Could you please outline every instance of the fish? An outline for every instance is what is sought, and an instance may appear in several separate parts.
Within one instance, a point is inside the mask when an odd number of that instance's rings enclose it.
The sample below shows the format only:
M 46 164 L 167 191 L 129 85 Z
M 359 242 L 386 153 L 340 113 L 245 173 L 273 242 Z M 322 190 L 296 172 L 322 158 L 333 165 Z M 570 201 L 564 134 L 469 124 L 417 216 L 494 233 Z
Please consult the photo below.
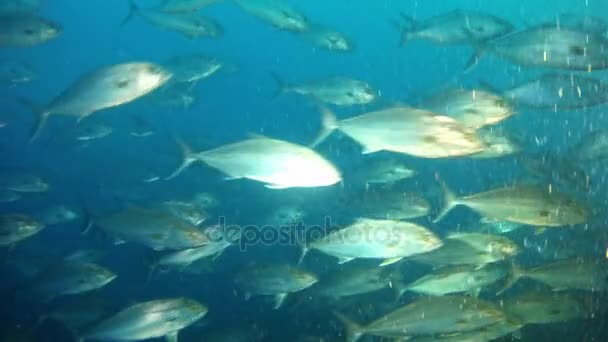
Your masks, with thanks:
M 125 241 L 138 243 L 157 251 L 166 250 L 180 250 L 188 248 L 200 247 L 209 243 L 209 238 L 202 230 L 188 222 L 176 217 L 167 210 L 157 210 L 153 208 L 139 207 L 131 207 L 92 219 L 89 225 L 94 225 L 99 227 L 105 232 L 117 239 L 117 242 Z
M 504 129 L 488 126 L 490 127 L 483 127 L 476 132 L 478 138 L 485 144 L 486 148 L 485 150 L 470 156 L 469 157 L 473 159 L 482 159 L 499 158 L 513 155 L 521 151 L 521 149 L 517 143 L 510 137 L 506 133 Z
M 327 138 L 333 131 L 338 130 L 362 145 L 363 149 L 362 153 L 367 154 L 382 151 L 401 153 L 424 158 L 443 158 L 469 155 L 483 151 L 485 147 L 473 132 L 468 130 L 453 119 L 420 109 L 404 106 L 399 106 L 366 113 L 361 115 L 338 121 L 333 113 L 327 109 L 323 109 L 322 130 L 312 146 L 316 146 Z
M 117 275 L 109 269 L 93 263 L 81 262 L 60 262 L 37 274 L 30 286 L 26 290 L 42 300 L 44 302 L 49 302 L 56 298 L 66 295 L 72 295 L 84 293 L 104 287 L 115 279 Z
M 356 215 L 375 219 L 398 220 L 410 219 L 428 215 L 430 211 L 430 205 L 428 201 L 416 193 L 406 192 L 395 190 L 394 189 L 375 189 L 367 191 L 361 191 L 347 196 L 345 200 L 345 207 Z
M 401 282 L 394 269 L 373 267 L 374 268 L 364 267 L 355 267 L 332 272 L 318 282 L 311 290 L 316 295 L 324 297 L 339 298 L 353 296 L 372 292 L 392 287 L 396 289 Z
M 54 115 L 65 115 L 74 116 L 81 120 L 101 110 L 118 106 L 131 102 L 151 92 L 161 86 L 171 78 L 171 74 L 159 66 L 148 62 L 133 62 L 102 67 L 86 73 L 75 81 L 65 90 L 42 109 L 35 110 L 39 116 L 36 124 L 30 136 L 30 142 L 36 139 L 42 130 L 49 116 Z
M 230 241 L 224 240 L 219 241 L 213 241 L 203 246 L 170 252 L 168 252 L 159 257 L 151 266 L 151 272 L 158 268 L 185 268 L 189 266 L 200 259 L 212 256 L 217 257 L 228 247 L 232 245 Z
M 0 188 L 18 193 L 41 193 L 49 191 L 50 185 L 47 181 L 40 176 L 26 171 L 4 171 L 0 173 Z
M 111 126 L 101 123 L 84 123 L 77 126 L 76 140 L 86 142 L 94 140 L 101 139 L 108 136 L 113 133 L 113 129 Z
M 221 69 L 225 67 L 225 64 L 216 58 L 200 54 L 193 54 L 189 55 L 177 56 L 171 58 L 161 65 L 172 74 L 171 82 L 175 83 L 188 82 L 186 83 L 197 82 L 211 76 Z
M 486 251 L 474 249 L 470 245 L 460 241 L 452 239 L 445 239 L 442 247 L 429 252 L 416 255 L 409 258 L 412 261 L 429 265 L 435 268 L 451 265 L 473 265 L 477 268 L 480 268 L 488 264 L 504 260 L 504 254 L 494 253 L 490 253 Z
M 515 185 L 496 189 L 464 197 L 457 197 L 442 183 L 444 190 L 444 207 L 433 222 L 439 222 L 456 206 L 463 205 L 468 207 L 485 217 L 492 220 L 498 220 L 524 224 L 540 227 L 556 227 L 569 226 L 584 223 L 587 219 L 587 211 L 584 206 L 571 196 L 567 194 L 536 186 L 522 185 Z
M 13 13 L 11 14 L 0 14 L 0 47 L 7 48 L 11 47 L 18 48 L 27 48 L 39 45 L 53 40 L 57 38 L 62 34 L 63 30 L 59 24 L 55 22 L 32 13 Z
M 0 190 L 0 203 L 12 203 L 17 201 L 21 199 L 22 195 L 17 192 L 6 190 Z
M 483 327 L 479 329 L 461 333 L 453 334 L 448 334 L 424 337 L 415 337 L 408 341 L 415 342 L 436 342 L 434 341 L 443 342 L 487 342 L 495 340 L 510 334 L 513 335 L 512 339 L 518 339 L 519 334 L 518 330 L 523 327 L 523 323 L 520 322 L 512 317 L 507 317 L 506 320 L 495 324 Z
M 552 26 L 538 26 L 515 32 L 489 41 L 475 41 L 474 46 L 476 51 L 467 64 L 466 69 L 470 70 L 484 53 L 490 53 L 500 58 L 519 65 L 531 67 L 540 67 L 552 69 L 590 71 L 608 68 L 608 38 L 594 33 L 579 31 L 568 28 L 559 28 Z
M 285 300 L 288 294 L 301 291 L 315 284 L 319 280 L 316 275 L 296 267 L 285 264 L 277 264 L 275 265 L 258 265 L 245 268 L 238 272 L 234 279 L 235 284 L 244 292 L 247 300 L 252 295 L 274 296 L 274 309 L 280 308 Z
M 577 192 L 589 192 L 591 185 L 590 175 L 577 163 L 575 158 L 571 157 L 571 152 L 564 155 L 551 152 L 544 152 L 530 155 L 520 154 L 517 159 L 524 168 L 538 178 L 541 184 L 555 184 L 568 189 L 572 189 Z
M 581 31 L 591 32 L 602 35 L 606 35 L 608 32 L 608 24 L 605 20 L 600 17 L 589 15 L 584 15 L 569 13 L 561 13 L 552 20 L 545 25 L 553 25 L 556 27 L 560 27 L 570 28 Z
M 66 205 L 52 205 L 44 209 L 36 215 L 39 219 L 41 223 L 42 222 L 46 225 L 56 225 L 65 224 L 78 219 L 83 215 L 76 210 Z
M 181 83 L 171 82 L 161 87 L 146 98 L 146 101 L 156 105 L 175 107 L 180 107 L 186 110 L 192 106 L 198 99 L 195 91 L 196 89 L 189 83 Z M 154 132 L 147 129 L 142 131 L 132 132 L 131 136 L 140 137 L 145 137 L 154 134 Z
M 168 341 L 178 341 L 178 332 L 204 318 L 208 311 L 207 307 L 196 300 L 180 297 L 153 300 L 132 305 L 84 330 L 79 337 L 83 340 L 112 341 L 120 340 L 124 341 L 133 340 L 143 340 L 161 337 L 165 336 Z
M 285 141 L 261 136 L 253 136 L 251 138 L 203 152 L 194 152 L 186 145 L 181 143 L 183 159 L 181 164 L 167 179 L 172 179 L 193 163 L 199 161 L 219 170 L 227 175 L 228 179 L 249 179 L 265 183 L 265 187 L 273 189 L 282 189 L 294 187 L 317 187 L 334 185 L 342 180 L 341 174 L 332 163 L 310 148 Z
M 355 47 L 354 41 L 342 33 L 330 28 L 316 25 L 308 30 L 300 33 L 297 35 L 305 41 L 310 43 L 317 47 L 330 51 L 344 53 L 353 51 Z
M 240 9 L 271 25 L 276 29 L 294 32 L 304 32 L 310 30 L 310 24 L 307 18 L 297 10 L 289 6 L 285 1 L 275 0 L 234 0 Z
M 429 296 L 440 296 L 459 293 L 470 293 L 477 296 L 481 290 L 506 278 L 509 274 L 510 268 L 506 265 L 500 263 L 486 264 L 480 268 L 469 265 L 464 265 L 448 266 L 433 270 L 430 274 L 428 274 L 405 286 L 404 290 L 413 292 Z
M 403 180 L 413 178 L 418 173 L 409 167 L 408 164 L 403 162 L 396 158 L 386 158 L 384 159 L 367 161 L 363 162 L 353 178 L 363 181 L 366 185 L 373 184 L 383 184 L 394 183 Z
M 592 312 L 591 305 L 583 297 L 578 294 L 566 292 L 562 292 L 530 291 L 504 300 L 503 307 L 508 314 L 526 325 L 531 324 L 545 324 L 563 322 L 584 318 Z
M 203 209 L 192 203 L 172 200 L 173 201 L 165 201 L 163 204 L 169 211 L 177 217 L 196 226 L 199 226 L 209 218 L 209 214 Z
M 424 20 L 418 21 L 402 13 L 403 22 L 401 26 L 401 46 L 412 40 L 421 39 L 444 45 L 470 43 L 471 39 L 483 41 L 499 37 L 511 32 L 514 28 L 512 24 L 505 20 L 490 14 L 474 11 L 456 10 Z
M 0 246 L 9 246 L 28 238 L 40 232 L 45 227 L 42 223 L 35 220 L 28 216 L 20 214 L 4 214 L 0 216 Z
M 161 2 L 160 9 L 164 12 L 174 13 L 189 12 L 195 12 L 206 7 L 211 5 L 223 1 L 221 0 L 164 0 Z
M 272 74 L 278 86 L 274 96 L 287 93 L 294 93 L 306 96 L 318 102 L 340 106 L 348 106 L 368 104 L 374 102 L 378 96 L 378 91 L 366 82 L 351 78 L 340 76 L 333 76 L 315 80 L 302 84 L 289 84 L 285 82 L 276 75 Z
M 569 154 L 571 158 L 579 162 L 596 162 L 604 160 L 608 157 L 608 152 L 606 152 L 608 148 L 608 129 L 598 129 L 584 136 Z
M 446 239 L 455 240 L 465 243 L 476 250 L 496 255 L 501 255 L 506 258 L 514 256 L 520 252 L 520 249 L 517 244 L 508 238 L 500 235 L 469 232 L 453 232 L 447 234 Z
M 482 218 L 479 223 L 479 226 L 476 227 L 475 231 L 491 234 L 503 234 L 515 231 L 525 226 L 526 225 L 505 221 L 501 221 L 491 220 L 486 218 Z
M 332 256 L 339 258 L 339 263 L 344 263 L 357 258 L 385 259 L 381 266 L 392 264 L 404 258 L 434 250 L 442 246 L 442 241 L 432 232 L 423 226 L 408 222 L 400 221 L 359 218 L 352 224 L 344 228 L 331 232 L 324 237 L 314 241 L 303 247 L 303 255 L 310 249 L 315 249 Z
M 63 260 L 67 262 L 82 262 L 95 263 L 104 257 L 106 253 L 102 250 L 96 249 L 78 249 L 67 255 L 63 257 Z
M 193 12 L 181 13 L 168 13 L 161 10 L 153 9 L 146 9 L 140 8 L 135 4 L 134 0 L 129 0 L 129 11 L 122 23 L 123 26 L 132 19 L 136 14 L 140 16 L 149 23 L 164 29 L 177 32 L 190 39 L 194 39 L 202 37 L 215 38 L 221 37 L 224 31 L 223 27 L 212 18 L 206 17 Z
M 38 77 L 37 72 L 29 65 L 23 62 L 16 60 L 2 60 L 0 63 L 0 83 L 13 84 L 25 83 L 30 82 Z
M 465 127 L 475 130 L 488 125 L 494 125 L 514 115 L 515 110 L 508 100 L 498 95 L 484 90 L 455 88 L 439 92 L 423 100 L 420 107 L 432 112 L 439 113 L 450 117 L 461 123 Z
M 384 316 L 364 326 L 360 326 L 340 313 L 333 312 L 346 327 L 346 341 L 351 342 L 356 342 L 364 335 L 370 335 L 384 337 L 406 337 L 443 334 L 453 334 L 476 330 L 506 321 L 507 317 L 497 306 L 490 302 L 471 297 L 453 296 L 422 297 L 407 305 L 390 312 Z
M 572 258 L 561 260 L 526 269 L 514 264 L 512 269 L 513 283 L 522 278 L 528 278 L 547 285 L 551 287 L 554 291 L 571 290 L 596 291 L 606 291 L 608 288 L 608 269 L 605 261 L 599 259 L 574 257 Z
M 37 12 L 42 6 L 42 0 L 4 0 L 0 5 L 0 15 L 8 14 L 25 13 L 25 14 Z
M 600 79 L 572 73 L 568 74 L 551 72 L 546 73 L 535 79 L 529 80 L 504 90 L 497 90 L 502 96 L 515 105 L 527 108 L 543 109 L 556 111 L 571 110 L 596 106 L 608 102 L 608 83 Z M 485 83 L 487 87 L 494 87 Z

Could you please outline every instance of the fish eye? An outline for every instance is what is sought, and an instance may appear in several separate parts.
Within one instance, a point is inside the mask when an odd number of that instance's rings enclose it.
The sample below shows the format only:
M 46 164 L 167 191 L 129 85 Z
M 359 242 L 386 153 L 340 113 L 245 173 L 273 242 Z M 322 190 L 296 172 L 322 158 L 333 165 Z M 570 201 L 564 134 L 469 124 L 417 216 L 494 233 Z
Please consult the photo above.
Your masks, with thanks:
M 35 30 L 30 28 L 27 29 L 23 32 L 27 35 L 33 35 L 35 32 Z
M 125 88 L 129 85 L 130 81 L 128 79 L 124 79 L 122 80 L 118 80 L 115 84 L 117 88 Z
M 585 54 L 585 48 L 581 46 L 571 46 L 570 48 L 570 52 L 575 55 L 577 56 L 581 56 Z
M 485 32 L 485 28 L 482 26 L 476 26 L 475 28 L 474 26 L 474 31 L 482 33 L 483 32 Z
M 351 91 L 350 91 L 346 93 L 347 96 L 353 98 L 355 97 L 355 94 Z

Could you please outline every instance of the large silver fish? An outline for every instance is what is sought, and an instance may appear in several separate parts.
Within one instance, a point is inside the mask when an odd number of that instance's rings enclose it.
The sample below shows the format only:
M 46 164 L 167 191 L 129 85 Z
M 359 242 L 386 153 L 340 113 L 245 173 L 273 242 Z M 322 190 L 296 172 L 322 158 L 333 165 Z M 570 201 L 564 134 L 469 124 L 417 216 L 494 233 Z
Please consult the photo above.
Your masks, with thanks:
M 162 0 L 160 7 L 161 10 L 165 12 L 175 13 L 188 12 L 194 12 L 218 2 L 223 0 Z
M 41 231 L 45 226 L 41 223 L 27 216 L 15 214 L 0 215 L 0 246 L 8 246 L 34 235 Z
M 79 337 L 83 340 L 110 341 L 127 341 L 144 340 L 166 336 L 167 341 L 177 342 L 179 331 L 191 325 L 205 316 L 208 310 L 204 305 L 192 299 L 184 298 L 171 298 L 149 301 L 133 305 L 85 330 Z
M 249 139 L 219 147 L 211 150 L 195 153 L 182 143 L 183 160 L 181 166 L 168 178 L 173 178 L 194 162 L 200 161 L 223 172 L 231 179 L 238 179 L 245 178 L 265 183 L 267 188 L 280 189 L 295 187 L 311 187 L 328 186 L 338 183 L 341 179 L 340 172 L 327 160 L 312 149 L 285 141 L 258 136 Z
M 317 145 L 330 135 L 333 131 L 338 130 L 347 135 L 362 145 L 364 154 L 385 151 L 397 152 L 425 158 L 441 158 L 467 155 L 483 151 L 485 147 L 479 140 L 474 132 L 468 130 L 454 119 L 424 110 L 403 106 L 399 106 L 371 112 L 339 121 L 329 110 L 323 108 L 323 130 L 313 145 Z
M 50 103 L 39 111 L 39 118 L 30 137 L 30 141 L 34 140 L 40 133 L 50 115 L 64 115 L 75 116 L 81 119 L 91 115 L 97 111 L 122 105 L 128 103 L 153 91 L 170 79 L 171 74 L 155 64 L 140 62 L 134 62 L 115 65 L 99 68 L 80 77 Z
M 469 68 L 475 65 L 481 54 L 487 52 L 516 64 L 526 66 L 556 69 L 591 71 L 608 68 L 608 38 L 591 32 L 579 31 L 567 28 L 559 28 L 552 26 L 539 26 L 516 32 L 490 41 L 476 41 L 477 54 L 472 57 L 466 66 Z
M 409 41 L 417 39 L 429 40 L 441 44 L 456 44 L 469 43 L 471 39 L 478 40 L 485 40 L 498 37 L 506 34 L 513 30 L 513 25 L 506 21 L 490 14 L 472 11 L 456 10 L 448 13 L 444 14 L 421 21 L 417 21 L 410 17 L 402 15 L 404 22 L 401 28 L 402 32 L 401 44 L 404 44 Z
M 290 93 L 291 92 L 309 97 L 319 102 L 341 106 L 349 106 L 367 104 L 376 100 L 378 95 L 377 90 L 373 89 L 369 84 L 363 81 L 341 76 L 334 76 L 322 79 L 312 81 L 307 83 L 295 85 L 288 84 L 283 81 L 277 76 L 273 74 L 278 86 L 276 94 Z

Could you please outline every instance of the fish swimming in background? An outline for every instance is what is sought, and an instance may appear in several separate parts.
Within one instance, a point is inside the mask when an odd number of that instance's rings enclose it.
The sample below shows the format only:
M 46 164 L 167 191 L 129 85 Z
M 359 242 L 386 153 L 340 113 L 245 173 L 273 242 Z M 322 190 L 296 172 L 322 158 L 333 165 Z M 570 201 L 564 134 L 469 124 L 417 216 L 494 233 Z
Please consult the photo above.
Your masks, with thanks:
M 0 15 L 9 14 L 24 14 L 33 13 L 39 10 L 42 6 L 43 0 L 3 0 L 0 4 Z
M 15 60 L 4 60 L 0 62 L 0 82 L 10 84 L 26 83 L 31 81 L 37 78 L 37 73 L 32 67 L 25 63 Z
M 202 37 L 216 38 L 222 36 L 224 31 L 221 25 L 211 18 L 205 17 L 193 12 L 179 13 L 168 13 L 160 10 L 152 9 L 143 9 L 138 7 L 133 0 L 129 0 L 129 12 L 121 24 L 123 25 L 130 21 L 137 14 L 154 25 L 165 29 L 177 32 L 190 39 Z
M 38 114 L 38 119 L 30 136 L 30 142 L 36 139 L 44 127 L 49 116 L 54 115 L 63 115 L 74 116 L 81 120 L 100 110 L 119 106 L 135 100 L 151 92 L 161 86 L 171 78 L 171 74 L 155 64 L 143 62 L 134 62 L 108 66 L 97 69 L 85 74 L 72 83 L 69 87 L 47 105 L 34 111 Z M 23 101 L 27 105 L 32 106 Z
M 378 96 L 378 91 L 373 88 L 367 83 L 363 81 L 341 76 L 336 76 L 320 79 L 297 85 L 288 84 L 283 81 L 276 75 L 272 74 L 278 86 L 275 96 L 282 94 L 291 92 L 309 97 L 319 102 L 341 106 L 348 106 L 366 104 L 370 103 L 376 100 Z
M 175 13 L 188 12 L 195 12 L 201 9 L 216 3 L 223 1 L 224 0 L 162 0 L 160 5 L 160 9 L 165 12 Z
M 0 246 L 9 246 L 34 235 L 41 231 L 45 226 L 44 224 L 24 215 L 18 214 L 6 214 L 0 216 Z
M 469 32 L 476 52 L 467 63 L 466 68 L 468 70 L 475 66 L 482 55 L 488 53 L 522 66 L 539 67 L 554 69 L 588 71 L 599 70 L 608 68 L 608 38 L 594 33 L 566 28 L 559 28 L 551 26 L 538 26 L 512 33 L 508 35 L 487 41 L 475 40 L 473 33 Z
M 349 38 L 344 34 L 333 29 L 321 26 L 312 26 L 309 30 L 299 33 L 298 36 L 299 37 L 315 46 L 334 52 L 350 52 L 354 50 L 355 46 L 353 40 Z
M 304 32 L 309 30 L 310 24 L 307 18 L 297 10 L 289 6 L 286 1 L 280 0 L 234 0 L 237 5 L 244 11 L 254 16 L 278 29 L 295 32 Z
M 401 35 L 402 33 L 401 42 L 402 45 L 412 40 L 419 39 L 428 40 L 440 44 L 457 44 L 470 43 L 472 39 L 482 41 L 502 36 L 512 31 L 514 26 L 505 20 L 489 14 L 480 12 L 460 10 L 456 10 L 448 13 L 424 20 L 418 21 L 402 13 Z
M 599 105 L 608 102 L 608 82 L 595 78 L 573 73 L 546 73 L 539 77 L 519 84 L 507 89 L 501 90 L 495 90 L 508 101 L 514 105 L 542 109 L 548 109 L 556 111 L 581 109 Z M 484 85 L 490 88 L 495 88 L 485 82 Z
M 0 14 L 0 47 L 30 47 L 50 41 L 58 37 L 62 34 L 63 30 L 59 24 L 34 14 L 24 14 L 18 13 L 16 14 Z

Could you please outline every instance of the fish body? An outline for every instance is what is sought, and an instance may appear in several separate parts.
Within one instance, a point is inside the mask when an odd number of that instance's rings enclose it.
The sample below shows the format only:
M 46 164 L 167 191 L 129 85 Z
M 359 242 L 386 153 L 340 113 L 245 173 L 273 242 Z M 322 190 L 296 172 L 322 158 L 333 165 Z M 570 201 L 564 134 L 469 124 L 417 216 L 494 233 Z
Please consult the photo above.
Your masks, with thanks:
M 63 30 L 58 24 L 54 22 L 34 14 L 13 13 L 9 14 L 0 14 L 0 47 L 14 47 L 21 48 L 30 47 L 45 43 L 54 39 L 61 35 Z

